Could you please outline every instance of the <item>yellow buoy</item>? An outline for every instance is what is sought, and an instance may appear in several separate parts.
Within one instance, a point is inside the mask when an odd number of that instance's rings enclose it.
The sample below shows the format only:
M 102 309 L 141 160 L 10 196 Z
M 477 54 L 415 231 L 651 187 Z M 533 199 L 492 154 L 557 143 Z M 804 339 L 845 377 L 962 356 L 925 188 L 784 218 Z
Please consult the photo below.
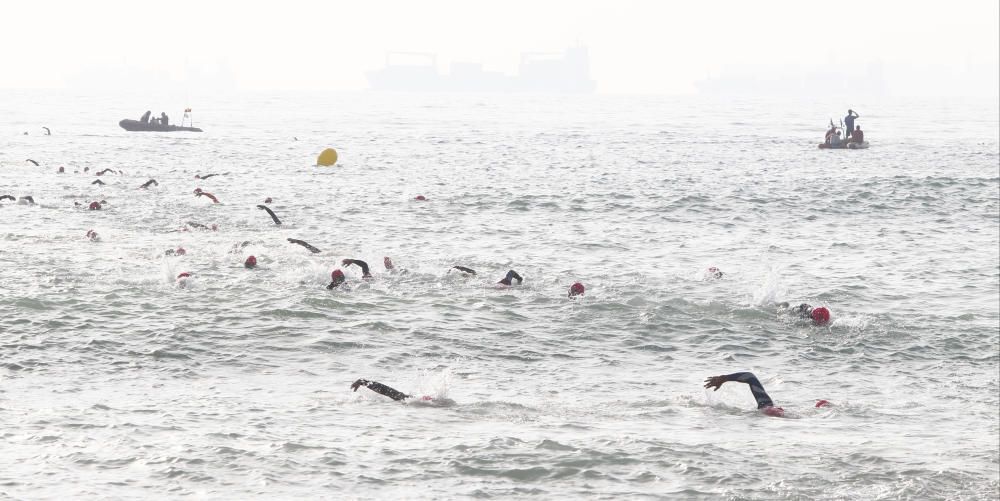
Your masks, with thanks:
M 317 164 L 321 166 L 330 166 L 334 165 L 337 161 L 338 157 L 337 151 L 332 148 L 328 148 L 323 150 L 317 158 Z

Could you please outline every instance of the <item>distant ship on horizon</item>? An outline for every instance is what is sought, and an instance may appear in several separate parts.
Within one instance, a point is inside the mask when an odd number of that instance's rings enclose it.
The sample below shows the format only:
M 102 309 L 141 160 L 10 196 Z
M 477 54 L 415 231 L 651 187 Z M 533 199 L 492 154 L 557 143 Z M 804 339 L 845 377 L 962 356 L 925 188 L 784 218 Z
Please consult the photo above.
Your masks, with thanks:
M 596 89 L 596 82 L 589 77 L 589 55 L 586 47 L 572 47 L 561 53 L 540 53 L 534 52 L 521 54 L 518 75 L 511 76 L 498 72 L 484 70 L 482 63 L 453 62 L 450 66 L 450 73 L 446 75 L 437 71 L 437 54 L 412 52 L 390 52 L 386 54 L 385 68 L 366 72 L 371 90 L 389 91 L 444 92 L 536 92 L 589 93 Z M 400 56 L 419 59 L 418 63 L 403 64 L 393 61 Z

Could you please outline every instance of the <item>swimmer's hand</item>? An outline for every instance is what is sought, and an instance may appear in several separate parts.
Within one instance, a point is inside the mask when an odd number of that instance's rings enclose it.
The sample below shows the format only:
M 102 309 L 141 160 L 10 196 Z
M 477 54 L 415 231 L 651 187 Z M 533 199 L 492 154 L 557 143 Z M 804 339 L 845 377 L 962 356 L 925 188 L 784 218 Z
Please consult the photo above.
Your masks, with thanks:
M 705 380 L 704 388 L 714 388 L 714 391 L 718 391 L 722 384 L 729 380 L 725 376 L 713 376 Z
M 351 389 L 356 392 L 359 387 L 361 386 L 365 386 L 367 387 L 369 383 L 370 382 L 364 379 L 359 379 L 351 385 Z

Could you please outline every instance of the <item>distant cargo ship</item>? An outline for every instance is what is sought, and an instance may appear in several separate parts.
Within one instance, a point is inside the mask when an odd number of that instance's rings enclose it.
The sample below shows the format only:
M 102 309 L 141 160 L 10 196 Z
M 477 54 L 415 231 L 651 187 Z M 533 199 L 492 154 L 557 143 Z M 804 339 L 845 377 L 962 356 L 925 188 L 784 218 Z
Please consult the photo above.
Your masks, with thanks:
M 568 48 L 564 53 L 521 53 L 518 75 L 510 76 L 499 72 L 485 71 L 481 63 L 451 63 L 450 74 L 440 74 L 437 68 L 437 56 L 431 53 L 391 52 L 386 54 L 386 64 L 384 68 L 365 73 L 373 90 L 435 92 L 462 92 L 466 91 L 487 92 L 554 92 L 587 93 L 596 90 L 596 82 L 589 77 L 589 59 L 587 47 Z M 408 63 L 397 62 L 402 58 L 408 59 Z

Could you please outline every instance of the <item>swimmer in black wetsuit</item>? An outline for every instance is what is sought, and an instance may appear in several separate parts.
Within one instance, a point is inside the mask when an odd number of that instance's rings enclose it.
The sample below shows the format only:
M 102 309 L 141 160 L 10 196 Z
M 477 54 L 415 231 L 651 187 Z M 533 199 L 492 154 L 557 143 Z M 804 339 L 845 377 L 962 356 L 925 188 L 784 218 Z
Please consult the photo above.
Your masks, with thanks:
M 452 269 L 456 269 L 464 273 L 471 275 L 477 275 L 476 271 L 470 268 L 462 266 L 457 265 L 452 267 Z
M 5 200 L 3 199 L 8 199 L 12 201 L 16 201 L 16 199 L 14 196 L 10 195 L 3 195 L 1 196 L 0 197 L 0 201 Z
M 109 168 L 107 168 L 103 170 L 96 173 L 97 176 L 101 176 L 106 173 L 109 172 L 117 174 L 117 172 Z
M 504 278 L 497 283 L 509 286 L 512 285 L 512 279 L 516 280 L 519 285 L 523 282 L 523 278 L 514 270 L 509 270 Z
M 300 245 L 308 249 L 313 253 L 320 253 L 321 250 L 313 246 L 302 240 L 290 238 L 287 239 L 288 242 Z
M 336 288 L 343 284 L 345 282 L 346 278 L 344 274 L 341 269 L 335 269 L 331 274 L 331 283 L 327 287 L 328 290 Z
M 804 319 L 811 319 L 816 325 L 822 325 L 828 323 L 830 319 L 830 313 L 828 309 L 824 307 L 814 307 L 806 303 L 803 303 L 795 307 L 790 307 L 789 303 L 786 302 L 778 303 L 779 308 L 780 307 L 788 309 L 791 313 L 795 314 Z
M 220 175 L 221 174 L 213 173 L 211 174 L 207 174 L 203 176 L 198 175 L 196 174 L 195 178 L 198 179 L 203 179 L 201 180 L 207 179 L 211 177 Z
M 734 381 L 748 384 L 753 395 L 758 405 L 758 409 L 769 416 L 778 417 L 784 417 L 784 412 L 783 408 L 774 406 L 773 401 L 766 392 L 760 382 L 753 373 L 747 372 L 740 372 L 731 374 L 711 377 L 705 380 L 704 388 L 712 388 L 716 391 L 726 382 Z
M 411 398 L 411 396 L 383 384 L 373 381 L 369 381 L 365 379 L 359 379 L 351 385 L 351 389 L 356 392 L 359 387 L 364 386 L 375 392 L 397 401 L 401 401 L 408 398 Z
M 98 179 L 98 180 L 93 181 L 91 184 L 96 184 L 103 185 L 107 184 Z
M 51 132 L 49 128 L 44 126 L 41 128 L 45 129 L 46 133 L 45 135 L 51 135 Z
M 214 202 L 212 203 L 218 204 L 219 200 L 212 194 L 208 192 L 201 190 L 201 188 L 197 188 L 194 192 L 197 197 L 204 196 L 208 197 L 209 198 Z
M 281 225 L 282 223 L 271 209 L 265 205 L 257 205 L 256 207 L 259 209 L 264 210 L 269 214 L 273 221 L 276 225 Z
M 154 185 L 158 186 L 158 182 L 154 179 L 151 179 L 146 182 L 139 187 L 142 189 L 147 189 L 150 185 Z
M 362 270 L 363 278 L 372 278 L 369 267 L 367 263 L 361 260 L 353 259 L 346 259 L 342 260 L 342 266 L 349 266 L 355 264 L 359 266 Z

